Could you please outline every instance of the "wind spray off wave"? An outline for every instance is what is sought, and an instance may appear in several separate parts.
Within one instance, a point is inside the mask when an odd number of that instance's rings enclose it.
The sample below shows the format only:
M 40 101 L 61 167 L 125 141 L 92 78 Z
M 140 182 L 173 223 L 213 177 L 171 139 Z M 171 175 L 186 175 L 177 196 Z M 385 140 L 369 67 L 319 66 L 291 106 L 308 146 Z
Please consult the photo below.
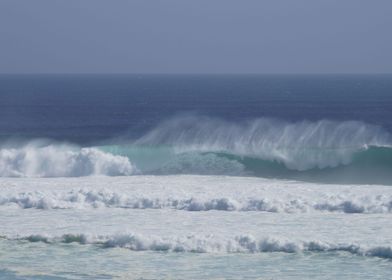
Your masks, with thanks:
M 316 168 L 335 167 L 342 164 L 348 164 L 352 159 L 353 153 L 367 149 L 371 146 L 379 147 L 392 146 L 392 137 L 380 127 L 356 121 L 346 121 L 340 122 L 324 120 L 313 122 L 306 121 L 293 123 L 265 118 L 239 123 L 235 123 L 204 117 L 189 116 L 168 120 L 137 141 L 134 144 L 155 146 L 160 145 L 167 145 L 175 148 L 178 153 L 193 151 L 202 152 L 222 152 L 236 155 L 256 158 L 283 163 L 287 168 L 301 171 Z
M 142 170 L 152 173 L 165 174 L 203 174 L 248 175 L 272 178 L 287 178 L 304 180 L 321 181 L 368 183 L 387 183 L 392 181 L 392 177 L 389 171 L 392 167 L 392 136 L 381 127 L 357 121 L 339 121 L 322 120 L 314 122 L 307 121 L 297 122 L 289 122 L 275 119 L 263 118 L 241 122 L 231 122 L 209 117 L 193 115 L 169 119 L 133 143 L 128 150 L 123 147 L 104 147 L 105 151 L 110 151 L 123 155 L 128 155 L 135 160 L 136 166 L 140 160 L 144 163 Z M 161 162 L 158 166 L 145 164 L 143 153 L 156 162 Z M 163 161 L 154 157 L 154 151 L 167 159 Z

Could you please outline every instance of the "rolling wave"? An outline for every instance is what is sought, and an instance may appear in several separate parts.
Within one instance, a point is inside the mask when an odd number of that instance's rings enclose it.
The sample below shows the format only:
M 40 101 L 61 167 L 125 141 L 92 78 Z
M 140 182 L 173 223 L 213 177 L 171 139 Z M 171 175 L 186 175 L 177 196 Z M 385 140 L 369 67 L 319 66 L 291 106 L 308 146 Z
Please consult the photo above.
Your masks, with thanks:
M 331 168 L 341 165 L 350 164 L 353 154 L 370 146 L 379 147 L 392 147 L 392 136 L 380 127 L 356 121 L 345 121 L 341 122 L 324 120 L 315 122 L 304 121 L 293 123 L 266 118 L 237 123 L 233 123 L 205 117 L 189 116 L 174 118 L 163 123 L 133 143 L 137 145 L 157 147 L 163 145 L 173 147 L 179 153 L 194 151 L 199 152 L 219 152 L 283 163 L 288 169 L 302 171 L 317 168 Z
M 234 123 L 195 115 L 178 117 L 165 121 L 142 137 L 136 140 L 117 141 L 112 144 L 93 147 L 79 147 L 72 145 L 34 141 L 19 147 L 3 147 L 0 151 L 0 177 L 68 177 L 94 175 L 125 176 L 137 174 L 187 174 L 253 176 L 329 182 L 377 183 L 388 184 L 392 183 L 392 136 L 380 127 L 356 121 L 348 121 L 340 122 L 324 120 L 316 122 L 307 121 L 292 123 L 269 119 L 260 119 L 238 123 Z

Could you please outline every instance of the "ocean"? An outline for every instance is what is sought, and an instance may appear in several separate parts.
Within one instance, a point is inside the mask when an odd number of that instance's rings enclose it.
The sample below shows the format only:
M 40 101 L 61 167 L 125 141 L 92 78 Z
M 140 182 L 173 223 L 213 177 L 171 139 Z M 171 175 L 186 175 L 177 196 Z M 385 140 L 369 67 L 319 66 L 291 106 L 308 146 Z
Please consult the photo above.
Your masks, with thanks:
M 392 75 L 85 75 L 0 75 L 0 279 L 390 279 L 392 261 Z

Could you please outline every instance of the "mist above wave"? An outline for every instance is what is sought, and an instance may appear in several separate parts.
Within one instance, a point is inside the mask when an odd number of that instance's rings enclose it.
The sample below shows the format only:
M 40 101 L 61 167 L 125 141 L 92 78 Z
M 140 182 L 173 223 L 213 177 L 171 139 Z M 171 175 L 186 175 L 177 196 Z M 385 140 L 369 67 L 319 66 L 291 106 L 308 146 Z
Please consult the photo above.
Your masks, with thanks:
M 152 146 L 167 145 L 171 146 L 179 153 L 194 151 L 203 152 L 221 152 L 279 162 L 284 164 L 287 168 L 300 171 L 319 168 L 335 167 L 341 165 L 346 165 L 351 162 L 353 154 L 370 146 L 391 146 L 391 135 L 378 126 L 372 125 L 357 121 L 345 121 L 341 122 L 325 120 L 315 122 L 305 121 L 292 123 L 283 121 L 265 118 L 236 123 L 200 116 L 191 115 L 173 118 L 162 123 L 157 127 L 136 141 L 135 145 L 148 145 Z

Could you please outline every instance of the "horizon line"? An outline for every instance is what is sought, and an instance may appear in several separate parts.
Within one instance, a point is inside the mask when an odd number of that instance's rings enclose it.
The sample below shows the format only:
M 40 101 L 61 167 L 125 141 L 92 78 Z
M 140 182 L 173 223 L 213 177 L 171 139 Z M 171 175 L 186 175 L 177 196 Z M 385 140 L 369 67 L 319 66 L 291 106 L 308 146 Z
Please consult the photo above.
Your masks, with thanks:
M 185 75 L 189 76 L 192 75 L 239 75 L 237 76 L 244 75 L 242 76 L 251 75 L 293 75 L 291 76 L 300 75 L 361 75 L 392 75 L 392 72 L 376 72 L 372 73 L 362 72 L 351 72 L 321 73 L 310 73 L 306 72 L 300 73 L 291 73 L 293 72 L 285 73 L 278 73 L 274 72 L 268 73 L 251 73 L 253 72 L 245 73 L 226 73 L 222 72 L 217 73 L 213 72 L 200 73 L 196 72 L 192 73 L 187 73 L 172 72 L 168 73 L 158 72 L 100 72 L 47 72 L 7 72 L 0 72 L 0 75 Z

